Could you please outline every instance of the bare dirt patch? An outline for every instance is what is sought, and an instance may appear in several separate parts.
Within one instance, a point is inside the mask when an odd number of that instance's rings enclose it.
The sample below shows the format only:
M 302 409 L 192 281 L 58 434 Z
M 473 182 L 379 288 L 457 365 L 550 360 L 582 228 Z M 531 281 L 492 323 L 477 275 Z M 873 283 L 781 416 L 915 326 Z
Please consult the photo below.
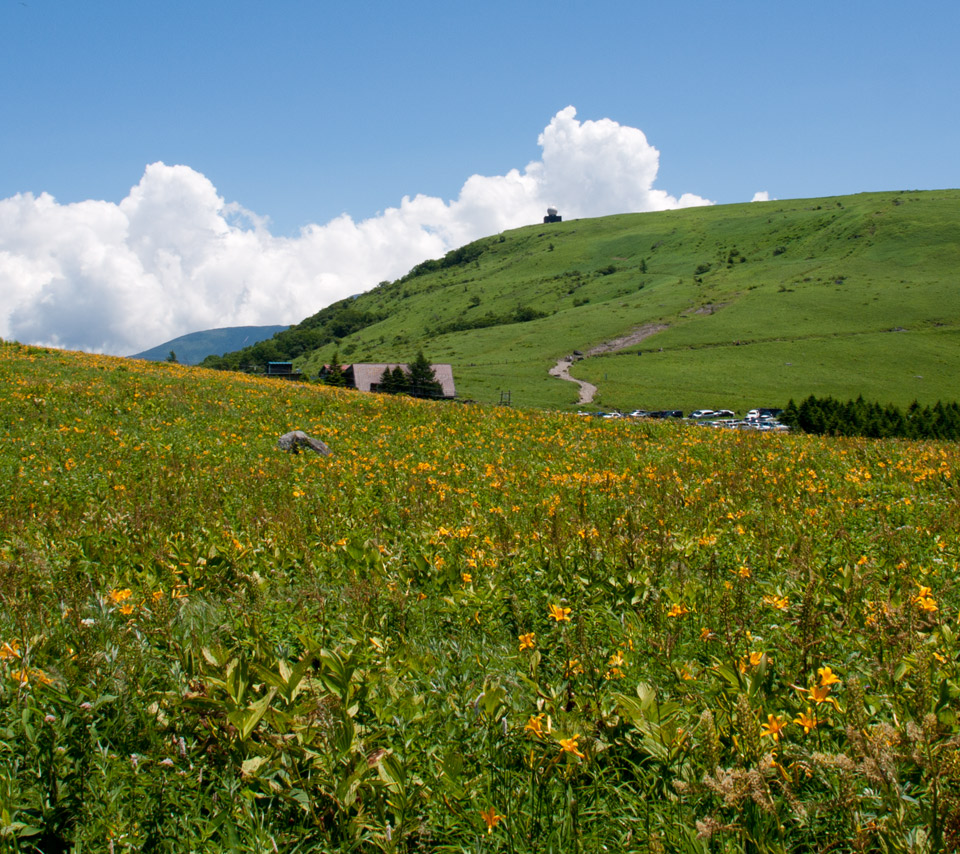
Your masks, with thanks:
M 635 328 L 628 334 L 598 345 L 587 351 L 586 356 L 592 356 L 614 352 L 628 348 L 637 344 L 649 337 L 668 328 L 666 324 L 650 323 Z

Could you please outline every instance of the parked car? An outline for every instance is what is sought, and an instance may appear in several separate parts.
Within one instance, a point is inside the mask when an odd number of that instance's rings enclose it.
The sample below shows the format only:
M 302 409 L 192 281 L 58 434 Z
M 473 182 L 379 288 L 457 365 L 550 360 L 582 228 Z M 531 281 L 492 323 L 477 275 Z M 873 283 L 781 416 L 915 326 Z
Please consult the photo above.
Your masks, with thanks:
M 731 410 L 727 409 L 722 409 L 714 412 L 714 416 L 718 418 L 735 418 L 736 416 L 735 412 Z
M 776 418 L 782 414 L 783 410 L 779 408 L 756 408 L 749 411 L 746 416 L 746 420 L 758 420 L 763 417 Z
M 702 418 L 711 417 L 715 415 L 715 411 L 708 409 L 699 409 L 691 412 L 689 417 L 697 419 Z

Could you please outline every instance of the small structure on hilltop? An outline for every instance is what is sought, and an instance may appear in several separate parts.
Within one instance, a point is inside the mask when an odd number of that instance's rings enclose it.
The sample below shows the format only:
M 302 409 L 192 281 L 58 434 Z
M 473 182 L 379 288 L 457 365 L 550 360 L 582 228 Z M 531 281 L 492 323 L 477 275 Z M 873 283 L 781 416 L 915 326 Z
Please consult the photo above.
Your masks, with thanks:
M 557 223 L 562 221 L 562 217 L 558 215 L 558 210 L 554 207 L 548 207 L 546 215 L 543 220 L 544 224 L 551 223 Z
M 267 363 L 266 376 L 276 377 L 293 380 L 298 380 L 302 378 L 301 372 L 295 369 L 292 362 L 288 361 L 271 361 Z

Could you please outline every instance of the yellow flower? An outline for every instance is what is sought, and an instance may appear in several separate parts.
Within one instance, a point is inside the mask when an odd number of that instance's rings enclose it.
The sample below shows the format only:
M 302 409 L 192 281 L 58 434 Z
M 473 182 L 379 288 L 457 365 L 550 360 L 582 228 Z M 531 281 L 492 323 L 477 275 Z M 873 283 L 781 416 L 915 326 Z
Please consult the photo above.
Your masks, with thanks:
M 527 731 L 531 733 L 538 738 L 542 738 L 544 734 L 543 723 L 544 714 L 542 713 L 535 716 L 530 716 L 524 728 Z
M 809 734 L 812 729 L 816 728 L 818 724 L 816 718 L 811 716 L 811 709 L 808 707 L 805 713 L 800 712 L 794 720 L 794 722 L 803 727 L 805 734 Z
M 789 605 L 789 601 L 786 597 L 775 595 L 767 595 L 763 597 L 763 601 L 767 604 L 779 610 L 786 610 Z
M 557 622 L 570 621 L 570 617 L 571 609 L 569 608 L 554 604 L 550 604 L 549 609 L 548 616 Z
M 464 584 L 471 584 L 473 580 L 471 574 L 464 572 L 461 576 L 462 580 Z
M 132 591 L 129 589 L 115 589 L 110 592 L 108 599 L 114 604 L 119 604 L 132 596 Z
M 932 595 L 931 588 L 927 586 L 918 585 L 918 593 L 912 600 L 918 607 L 922 611 L 929 613 L 937 612 L 938 608 L 936 600 Z
M 831 689 L 831 685 L 827 685 L 815 686 L 811 687 L 809 692 L 811 696 L 818 705 L 828 701 L 834 708 L 839 709 L 839 706 L 836 700 L 828 695 Z
M 490 834 L 495 827 L 503 818 L 503 816 L 497 814 L 494 808 L 492 806 L 486 811 L 481 811 L 481 816 L 487 827 L 488 834 Z
M 12 670 L 10 674 L 11 678 L 23 685 L 28 685 L 32 681 L 42 684 L 48 685 L 53 683 L 53 679 L 44 672 L 38 668 Z
M 768 714 L 767 723 L 763 724 L 761 733 L 762 737 L 771 736 L 775 741 L 779 741 L 781 732 L 785 729 L 787 723 L 783 721 L 777 716 L 772 714 Z
M 668 617 L 677 617 L 689 613 L 689 608 L 679 603 L 673 604 L 668 613 Z
M 578 745 L 579 734 L 576 734 L 567 739 L 559 739 L 559 743 L 562 753 L 569 753 L 581 758 L 585 758 L 585 755 L 579 750 Z
M 820 685 L 824 687 L 835 684 L 840 684 L 841 680 L 834 674 L 829 666 L 819 668 L 817 672 L 820 677 Z
M 535 633 L 531 632 L 519 635 L 519 651 L 522 651 L 526 649 L 533 649 L 535 646 Z
M 17 640 L 11 641 L 0 644 L 0 660 L 12 660 L 20 658 L 19 645 Z

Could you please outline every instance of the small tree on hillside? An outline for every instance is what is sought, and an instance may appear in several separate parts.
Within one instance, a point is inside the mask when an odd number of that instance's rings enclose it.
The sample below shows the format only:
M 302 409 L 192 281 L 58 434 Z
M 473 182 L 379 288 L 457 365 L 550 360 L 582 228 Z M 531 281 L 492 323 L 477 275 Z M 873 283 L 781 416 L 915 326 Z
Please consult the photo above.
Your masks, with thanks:
M 338 353 L 335 351 L 332 357 L 324 380 L 325 384 L 332 386 L 341 387 L 345 386 L 346 382 L 341 364 L 340 365 Z
M 404 394 L 409 393 L 410 385 L 410 380 L 407 374 L 401 366 L 397 364 L 391 373 L 391 381 L 396 393 L 400 393 Z
M 409 394 L 415 397 L 426 398 L 443 398 L 443 389 L 441 384 L 437 379 L 431 365 L 421 350 L 409 369 Z
M 409 390 L 409 379 L 406 373 L 400 365 L 396 365 L 392 370 L 388 367 L 385 368 L 380 378 L 378 385 L 378 391 L 382 393 L 397 394 L 407 393 Z
M 172 363 L 178 363 L 178 359 L 176 355 L 175 351 L 171 350 L 166 360 L 167 362 Z
M 391 369 L 387 366 L 383 371 L 378 381 L 377 387 L 377 391 L 381 393 L 394 394 L 396 390 Z

